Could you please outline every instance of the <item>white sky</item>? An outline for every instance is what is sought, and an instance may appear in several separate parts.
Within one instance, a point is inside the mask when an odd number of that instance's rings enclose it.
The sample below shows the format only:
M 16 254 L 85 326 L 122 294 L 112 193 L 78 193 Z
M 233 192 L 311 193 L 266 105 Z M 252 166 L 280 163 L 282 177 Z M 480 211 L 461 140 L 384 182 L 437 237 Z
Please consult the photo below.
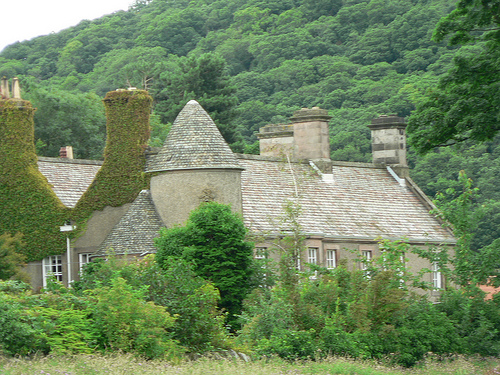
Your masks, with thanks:
M 19 41 L 28 40 L 41 35 L 45 35 L 65 29 L 69 27 L 77 25 L 80 21 L 85 19 L 92 20 L 119 10 L 127 10 L 134 2 L 134 0 L 16 0 L 0 0 L 0 52 L 5 46 Z

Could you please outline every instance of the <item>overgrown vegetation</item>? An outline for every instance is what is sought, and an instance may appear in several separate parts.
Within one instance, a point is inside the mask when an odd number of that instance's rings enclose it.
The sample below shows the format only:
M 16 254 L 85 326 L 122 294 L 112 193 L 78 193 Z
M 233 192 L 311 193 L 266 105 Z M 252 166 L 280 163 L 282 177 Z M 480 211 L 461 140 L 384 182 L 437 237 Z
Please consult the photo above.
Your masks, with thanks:
M 25 256 L 26 261 L 38 260 L 47 256 L 60 253 L 60 249 L 65 249 L 65 240 L 59 229 L 65 222 L 69 216 L 69 212 L 52 190 L 46 179 L 38 169 L 35 148 L 33 121 L 34 109 L 29 101 L 10 100 L 0 100 L 0 208 L 1 212 L 0 221 L 1 235 L 16 236 L 17 240 L 21 239 L 23 245 L 16 248 Z
M 167 270 L 177 263 L 185 263 L 192 266 L 193 271 L 199 276 L 211 281 L 219 291 L 221 298 L 219 306 L 229 314 L 227 322 L 236 327 L 236 316 L 241 313 L 242 302 L 251 288 L 250 280 L 252 272 L 252 255 L 253 244 L 245 240 L 247 230 L 244 226 L 242 218 L 237 214 L 232 212 L 230 207 L 216 202 L 207 202 L 191 213 L 185 226 L 165 229 L 160 230 L 160 237 L 155 240 L 157 251 L 157 261 L 159 266 Z

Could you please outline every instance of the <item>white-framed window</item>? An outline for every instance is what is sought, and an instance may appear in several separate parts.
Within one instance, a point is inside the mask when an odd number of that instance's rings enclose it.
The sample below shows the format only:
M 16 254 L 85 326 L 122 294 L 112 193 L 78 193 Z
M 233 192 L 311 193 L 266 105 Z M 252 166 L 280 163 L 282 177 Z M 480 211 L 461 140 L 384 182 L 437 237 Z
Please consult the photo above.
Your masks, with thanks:
M 308 263 L 313 264 L 317 264 L 318 262 L 318 248 L 311 247 L 309 248 L 308 249 Z
M 46 287 L 47 285 L 47 280 L 52 277 L 55 277 L 57 281 L 63 282 L 62 261 L 62 255 L 54 255 L 44 258 L 42 262 L 43 267 L 42 271 L 43 275 L 43 286 Z
M 442 287 L 442 276 L 440 270 L 439 265 L 437 262 L 433 262 L 432 265 L 432 278 L 433 288 L 436 289 L 441 289 Z
M 367 270 L 372 259 L 372 251 L 370 250 L 362 250 L 361 253 L 362 257 L 361 268 L 363 270 Z
M 336 249 L 327 249 L 326 252 L 326 268 L 328 269 L 332 269 L 336 268 L 336 253 L 337 255 Z
M 86 264 L 90 262 L 90 256 L 93 254 L 89 253 L 80 253 L 79 256 L 79 273 L 83 272 L 82 271 L 82 267 Z
M 313 247 L 309 247 L 308 250 L 308 263 L 311 264 L 318 264 L 318 248 Z M 312 280 L 316 279 L 317 275 L 317 271 L 314 271 L 314 275 L 310 277 Z

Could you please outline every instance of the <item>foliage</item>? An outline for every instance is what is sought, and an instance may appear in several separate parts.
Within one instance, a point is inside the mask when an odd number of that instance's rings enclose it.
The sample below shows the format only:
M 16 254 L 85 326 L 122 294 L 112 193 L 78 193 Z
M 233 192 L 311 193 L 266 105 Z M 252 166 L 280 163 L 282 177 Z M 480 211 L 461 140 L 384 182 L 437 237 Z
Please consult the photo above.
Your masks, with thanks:
M 500 2 L 496 0 L 479 1 L 475 0 L 462 0 L 457 3 L 456 9 L 438 23 L 434 33 L 434 39 L 439 42 L 450 35 L 449 44 L 456 45 L 476 42 L 472 48 L 463 47 L 455 56 L 453 68 L 440 79 L 438 89 L 430 92 L 425 101 L 419 105 L 416 112 L 410 119 L 409 130 L 415 132 L 411 142 L 421 152 L 426 152 L 435 147 L 464 141 L 469 139 L 475 142 L 482 142 L 492 139 L 500 128 L 499 122 L 500 84 L 499 76 L 500 66 L 500 21 L 498 17 L 500 10 Z
M 22 270 L 26 257 L 22 253 L 21 255 L 22 244 L 19 234 L 13 237 L 8 234 L 0 235 L 0 280 L 17 279 L 25 281 L 28 281 L 29 278 L 26 273 Z
M 73 284 L 77 294 L 82 294 L 86 291 L 102 287 L 109 287 L 112 280 L 118 277 L 124 278 L 132 287 L 141 290 L 145 288 L 143 298 L 160 306 L 164 306 L 171 316 L 177 317 L 171 329 L 173 339 L 177 341 L 190 352 L 202 353 L 215 349 L 225 348 L 227 344 L 226 330 L 224 326 L 224 315 L 218 310 L 217 305 L 220 298 L 218 290 L 193 272 L 192 268 L 187 263 L 177 260 L 168 262 L 165 270 L 159 268 L 152 255 L 134 262 L 129 262 L 111 255 L 105 260 L 95 260 L 85 265 L 80 281 Z
M 104 162 L 91 185 L 78 202 L 73 212 L 74 217 L 78 219 L 79 229 L 82 229 L 83 224 L 94 211 L 101 210 L 107 206 L 116 207 L 133 201 L 141 190 L 147 187 L 148 181 L 143 173 L 146 162 L 144 152 L 147 146 L 150 132 L 149 121 L 150 109 L 152 98 L 144 90 L 122 90 L 108 93 L 104 101 L 106 109 L 107 125 L 107 141 L 104 156 Z
M 94 291 L 97 301 L 93 310 L 96 327 L 100 334 L 100 345 L 104 348 L 108 347 L 114 350 L 120 350 L 126 352 L 134 351 L 150 359 L 163 357 L 172 358 L 181 353 L 180 349 L 172 339 L 168 329 L 173 326 L 175 318 L 168 313 L 165 308 L 143 300 L 144 291 L 132 288 L 123 278 L 114 278 L 110 287 L 102 287 Z
M 242 302 L 249 291 L 249 282 L 251 274 L 252 252 L 253 244 L 245 241 L 246 230 L 240 215 L 232 212 L 230 207 L 216 202 L 208 202 L 192 212 L 185 226 L 181 227 L 164 229 L 160 230 L 160 237 L 154 241 L 157 248 L 157 262 L 161 268 L 168 269 L 172 257 L 182 259 L 193 265 L 193 269 L 196 274 L 210 281 L 219 289 L 221 298 L 219 306 L 229 313 L 228 321 L 234 324 L 235 316 L 241 312 Z
M 473 188 L 472 180 L 468 178 L 464 171 L 460 171 L 459 181 L 462 185 L 462 191 L 457 192 L 452 188 L 447 189 L 445 193 L 438 194 L 436 198 L 436 204 L 440 210 L 435 212 L 447 223 L 451 224 L 454 234 L 457 239 L 457 243 L 454 247 L 454 254 L 451 258 L 442 257 L 440 262 L 443 269 L 447 268 L 445 265 L 448 261 L 452 264 L 452 269 L 450 273 L 455 283 L 466 289 L 473 288 L 477 285 L 493 282 L 498 274 L 498 253 L 499 249 L 497 245 L 498 241 L 495 241 L 484 249 L 485 251 L 474 252 L 471 248 L 471 240 L 478 221 L 477 214 L 473 209 L 475 203 L 474 201 L 478 193 L 478 188 Z
M 498 312 L 498 306 L 499 302 L 498 297 L 488 300 L 484 300 L 484 293 L 478 291 L 472 292 L 465 290 L 449 290 L 444 293 L 438 306 L 439 311 L 443 312 L 450 318 L 463 340 L 464 350 L 469 353 L 477 353 L 483 356 L 497 356 L 500 352 L 499 337 L 500 333 L 499 326 L 500 324 Z
M 38 170 L 35 151 L 33 121 L 34 108 L 28 101 L 8 100 L 0 100 L 0 165 L 0 209 L 2 213 L 0 217 L 0 234 L 20 235 L 22 239 L 23 244 L 20 250 L 26 257 L 27 261 L 39 260 L 49 255 L 60 253 L 60 249 L 65 249 L 65 239 L 58 228 L 69 218 L 67 210 L 60 201 L 50 187 L 46 179 Z
M 44 145 L 39 151 L 40 156 L 58 157 L 60 147 L 70 145 L 73 149 L 75 158 L 92 159 L 99 159 L 104 148 L 105 138 L 105 120 L 104 109 L 100 97 L 92 93 L 74 93 L 54 88 L 47 89 L 31 83 L 28 92 L 23 95 L 37 108 L 34 116 L 35 128 L 35 138 L 43 141 Z
M 172 123 L 180 111 L 190 99 L 195 99 L 209 113 L 216 123 L 226 141 L 230 144 L 235 143 L 238 139 L 235 128 L 230 126 L 235 114 L 234 109 L 238 101 L 235 95 L 235 89 L 227 72 L 225 60 L 219 55 L 211 53 L 207 53 L 197 57 L 193 56 L 180 58 L 175 70 L 162 72 L 155 87 L 157 92 L 155 110 L 161 117 L 163 123 Z
M 35 331 L 28 322 L 23 306 L 19 302 L 2 292 L 0 295 L 0 352 L 4 355 L 25 355 L 35 351 L 37 349 L 35 335 Z
M 320 358 L 327 355 L 337 355 L 358 358 L 387 358 L 394 363 L 410 367 L 422 360 L 429 351 L 439 354 L 459 353 L 464 350 L 462 338 L 470 333 L 462 335 L 457 328 L 454 320 L 424 299 L 414 297 L 401 287 L 401 273 L 384 269 L 383 262 L 372 265 L 368 274 L 360 270 L 349 270 L 343 265 L 331 271 L 323 270 L 316 280 L 300 276 L 295 292 L 295 302 L 291 301 L 284 286 L 279 284 L 270 290 L 256 291 L 246 300 L 243 314 L 244 324 L 237 341 L 252 348 L 261 355 L 276 354 L 283 358 L 292 359 Z M 394 246 L 386 242 L 386 266 L 391 269 L 389 254 Z M 393 254 L 399 259 L 397 251 Z
M 191 352 L 200 353 L 227 347 L 227 333 L 224 324 L 224 316 L 217 307 L 220 298 L 219 291 L 211 284 L 195 274 L 191 266 L 184 261 L 173 258 L 167 261 L 164 269 L 160 269 L 155 261 L 151 257 L 141 262 L 131 264 L 135 272 L 135 277 L 129 282 L 137 287 L 144 285 L 149 286 L 145 295 L 146 299 L 166 308 L 171 315 L 176 317 L 175 323 L 171 330 L 175 339 Z

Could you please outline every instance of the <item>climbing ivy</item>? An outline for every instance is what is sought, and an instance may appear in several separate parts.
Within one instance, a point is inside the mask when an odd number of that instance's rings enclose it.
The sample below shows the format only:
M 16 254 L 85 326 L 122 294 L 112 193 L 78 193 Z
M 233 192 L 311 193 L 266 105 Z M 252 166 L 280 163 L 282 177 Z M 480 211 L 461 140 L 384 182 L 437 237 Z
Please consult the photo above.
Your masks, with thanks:
M 35 111 L 30 102 L 16 99 L 0 100 L 0 234 L 8 233 L 12 235 L 20 234 L 23 245 L 20 250 L 26 255 L 27 261 L 39 260 L 47 256 L 61 253 L 61 249 L 66 249 L 65 237 L 60 231 L 60 227 L 69 217 L 69 211 L 61 202 L 52 190 L 47 180 L 38 169 L 34 141 L 34 127 L 33 116 Z
M 152 97 L 145 90 L 118 90 L 120 91 L 109 92 L 104 99 L 107 121 L 107 140 L 104 152 L 104 161 L 102 166 L 91 185 L 79 201 L 74 209 L 73 216 L 77 221 L 78 227 L 82 230 L 85 222 L 94 211 L 103 209 L 107 206 L 117 207 L 133 201 L 141 190 L 148 187 L 149 181 L 144 172 L 146 160 L 144 154 L 150 134 L 149 118 L 152 104 Z
M 117 207 L 133 201 L 141 190 L 147 188 L 149 181 L 144 172 L 146 160 L 144 152 L 150 135 L 149 119 L 152 99 L 145 90 L 122 90 L 108 93 L 104 100 L 107 118 L 107 142 L 104 154 L 105 160 L 94 181 L 73 210 L 65 207 L 52 190 L 47 180 L 38 169 L 34 140 L 34 129 L 33 116 L 35 110 L 30 102 L 22 100 L 0 100 L 0 233 L 21 234 L 23 243 L 22 250 L 28 261 L 35 261 L 51 255 L 61 254 L 66 249 L 65 236 L 58 228 L 71 218 L 77 221 L 78 234 L 84 230 L 86 221 L 94 211 L 103 209 L 107 206 Z

